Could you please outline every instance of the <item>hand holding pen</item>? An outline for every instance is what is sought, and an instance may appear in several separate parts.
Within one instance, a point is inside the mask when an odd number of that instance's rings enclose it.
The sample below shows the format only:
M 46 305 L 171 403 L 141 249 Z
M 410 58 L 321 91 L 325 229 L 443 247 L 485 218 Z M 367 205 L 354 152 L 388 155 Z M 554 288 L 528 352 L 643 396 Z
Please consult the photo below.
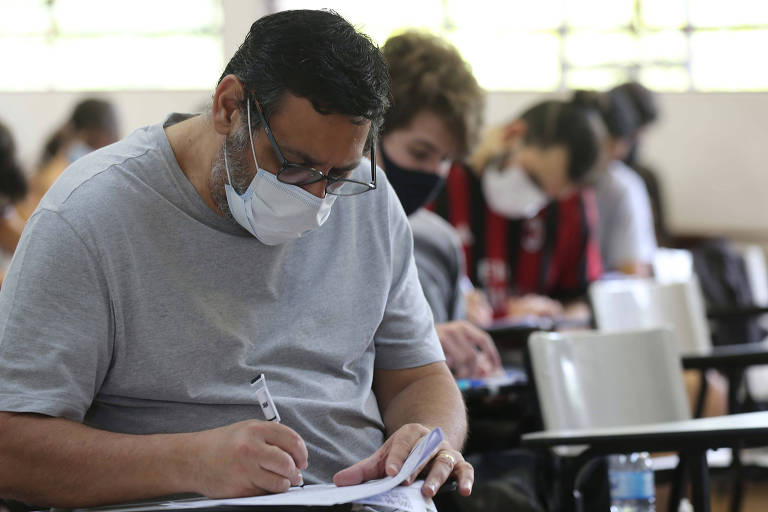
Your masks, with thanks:
M 271 404 L 275 414 L 266 416 L 274 421 L 264 421 L 260 419 L 247 420 L 213 429 L 181 435 L 180 444 L 177 448 L 179 469 L 164 468 L 173 474 L 179 475 L 178 487 L 180 492 L 194 492 L 212 498 L 251 496 L 284 492 L 292 486 L 300 485 L 302 481 L 301 471 L 307 467 L 308 454 L 304 440 L 294 430 L 278 422 L 279 416 L 267 392 L 267 404 Z
M 271 395 L 269 392 L 264 374 L 260 374 L 251 381 L 251 385 L 256 387 L 256 396 L 258 400 L 266 421 L 280 423 L 281 419 Z M 304 487 L 303 477 L 300 473 L 300 481 L 297 486 Z

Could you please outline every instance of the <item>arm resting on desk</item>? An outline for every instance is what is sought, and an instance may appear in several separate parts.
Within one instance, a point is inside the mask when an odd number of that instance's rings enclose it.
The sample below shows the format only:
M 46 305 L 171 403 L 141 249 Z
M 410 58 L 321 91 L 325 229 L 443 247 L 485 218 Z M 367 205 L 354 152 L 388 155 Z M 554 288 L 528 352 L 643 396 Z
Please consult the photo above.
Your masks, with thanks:
M 66 508 L 76 508 L 143 499 L 176 493 L 195 492 L 211 497 L 236 497 L 282 491 L 299 482 L 298 468 L 306 467 L 307 453 L 302 439 L 289 428 L 279 424 L 253 420 L 196 433 L 144 435 L 117 434 L 92 428 L 70 420 L 39 415 L 0 412 L 0 496 L 38 505 Z
M 422 492 L 427 497 L 433 496 L 438 488 L 452 475 L 457 479 L 460 494 L 469 495 L 474 477 L 474 471 L 471 465 L 464 460 L 459 451 L 464 443 L 467 428 L 465 407 L 456 383 L 445 363 L 439 362 L 415 368 L 400 370 L 377 370 L 374 375 L 374 389 L 388 434 L 388 439 L 382 447 L 369 457 L 335 475 L 334 482 L 338 485 L 350 485 L 373 479 L 395 475 L 415 444 L 432 429 L 439 426 L 443 429 L 445 438 L 431 464 Z M 407 483 L 416 479 L 414 475 Z

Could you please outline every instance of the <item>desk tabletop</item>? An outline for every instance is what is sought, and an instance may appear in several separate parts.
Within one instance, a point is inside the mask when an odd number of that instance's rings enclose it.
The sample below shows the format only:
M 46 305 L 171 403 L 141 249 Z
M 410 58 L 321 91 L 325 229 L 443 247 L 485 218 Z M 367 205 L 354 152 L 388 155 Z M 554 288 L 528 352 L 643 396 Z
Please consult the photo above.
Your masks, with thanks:
M 761 364 L 768 364 L 768 346 L 762 343 L 748 343 L 744 344 L 724 345 L 711 347 L 708 351 L 703 352 L 687 353 L 681 355 L 683 367 L 689 369 L 721 368 L 741 368 L 752 365 Z
M 622 445 L 629 444 L 638 445 L 638 449 L 656 450 L 681 448 L 683 444 L 711 448 L 730 446 L 741 443 L 768 444 L 768 411 L 747 413 L 670 422 L 603 428 L 535 432 L 523 436 L 522 443 L 531 446 L 589 445 L 594 447 L 600 445 Z

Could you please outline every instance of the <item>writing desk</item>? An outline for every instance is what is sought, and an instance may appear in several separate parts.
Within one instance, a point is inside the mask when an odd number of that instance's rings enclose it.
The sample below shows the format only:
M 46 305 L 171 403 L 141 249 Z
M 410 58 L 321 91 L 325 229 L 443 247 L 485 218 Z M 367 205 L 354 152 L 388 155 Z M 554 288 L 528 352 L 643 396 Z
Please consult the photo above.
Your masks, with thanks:
M 747 445 L 768 445 L 768 412 L 754 412 L 723 416 L 664 423 L 578 430 L 544 431 L 522 435 L 522 444 L 531 447 L 586 446 L 591 458 L 600 455 L 641 451 L 673 451 L 689 456 L 693 491 L 693 505 L 696 512 L 710 512 L 710 506 L 706 450 L 711 449 Z
M 747 343 L 745 344 L 740 344 L 713 346 L 708 350 L 703 352 L 685 353 L 681 356 L 683 367 L 687 369 L 706 369 L 710 368 L 725 369 L 742 369 L 751 365 L 768 364 L 768 347 L 761 343 Z
M 554 327 L 554 321 L 544 318 L 532 318 L 520 320 L 498 320 L 484 330 L 490 335 L 500 352 L 507 351 L 521 351 L 527 349 L 527 340 L 531 333 L 538 331 L 551 331 Z

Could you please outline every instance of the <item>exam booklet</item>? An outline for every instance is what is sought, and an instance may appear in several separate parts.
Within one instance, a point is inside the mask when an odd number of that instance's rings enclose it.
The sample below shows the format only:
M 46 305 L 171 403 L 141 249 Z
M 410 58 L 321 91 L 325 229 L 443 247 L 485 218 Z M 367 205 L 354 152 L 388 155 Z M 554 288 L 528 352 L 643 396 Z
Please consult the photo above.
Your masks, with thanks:
M 197 499 L 168 501 L 148 506 L 144 505 L 102 509 L 87 509 L 91 512 L 99 510 L 109 510 L 113 512 L 142 512 L 150 510 L 181 510 L 241 506 L 251 507 L 258 506 L 293 505 L 328 506 L 347 503 L 362 503 L 370 505 L 381 505 L 415 512 L 424 511 L 426 502 L 420 493 L 421 482 L 417 482 L 410 486 L 397 487 L 433 454 L 443 439 L 443 431 L 438 426 L 416 444 L 397 475 L 350 486 L 338 487 L 333 484 L 306 485 L 302 487 L 292 487 L 287 492 L 262 496 L 226 499 Z

